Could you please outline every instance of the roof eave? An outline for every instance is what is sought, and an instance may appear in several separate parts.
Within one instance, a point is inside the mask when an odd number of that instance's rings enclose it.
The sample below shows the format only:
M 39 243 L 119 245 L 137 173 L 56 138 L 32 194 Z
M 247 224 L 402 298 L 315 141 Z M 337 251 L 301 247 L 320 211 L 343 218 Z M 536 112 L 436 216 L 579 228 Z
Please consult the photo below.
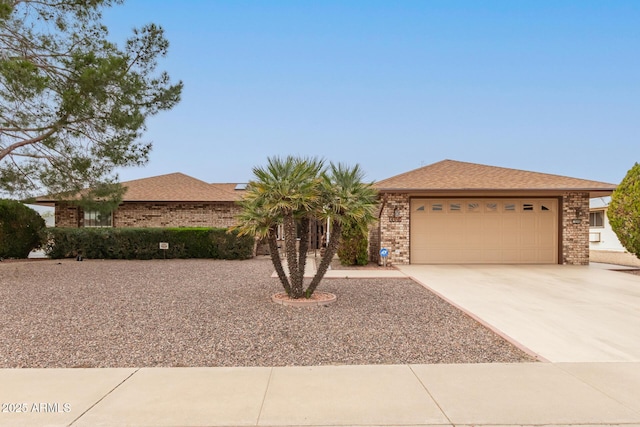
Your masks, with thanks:
M 590 198 L 610 196 L 616 187 L 606 188 L 595 188 L 589 187 L 587 188 L 548 188 L 508 189 L 482 188 L 462 188 L 440 189 L 416 188 L 380 188 L 376 189 L 380 194 L 397 193 L 404 193 L 413 196 L 457 196 L 461 197 L 465 196 L 474 197 L 490 197 L 494 195 L 506 197 L 533 196 L 541 196 L 558 197 L 565 193 L 575 192 L 582 193 L 588 193 Z
M 553 188 L 548 187 L 544 188 L 434 188 L 376 188 L 377 191 L 382 192 L 462 192 L 460 191 L 469 192 L 490 192 L 488 191 L 497 192 L 530 192 L 545 191 L 568 192 L 573 192 L 614 191 L 617 187 L 605 188 L 595 188 L 591 187 L 581 188 Z

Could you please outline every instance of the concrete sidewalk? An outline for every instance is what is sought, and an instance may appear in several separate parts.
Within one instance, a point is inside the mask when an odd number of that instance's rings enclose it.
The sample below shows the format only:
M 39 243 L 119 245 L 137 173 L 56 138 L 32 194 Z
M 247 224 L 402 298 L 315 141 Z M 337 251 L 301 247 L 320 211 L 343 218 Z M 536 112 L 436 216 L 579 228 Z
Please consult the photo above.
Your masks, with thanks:
M 523 364 L 397 365 L 223 368 L 61 369 L 0 369 L 0 426 L 347 426 L 395 426 L 513 425 L 640 425 L 640 363 L 531 363 Z

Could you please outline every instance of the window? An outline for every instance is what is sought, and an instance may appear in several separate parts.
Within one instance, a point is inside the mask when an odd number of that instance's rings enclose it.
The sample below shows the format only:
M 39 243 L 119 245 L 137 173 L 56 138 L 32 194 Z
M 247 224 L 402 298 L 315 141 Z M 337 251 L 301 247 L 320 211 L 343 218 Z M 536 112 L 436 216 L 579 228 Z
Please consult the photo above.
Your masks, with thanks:
M 469 212 L 479 212 L 480 210 L 480 204 L 476 202 L 470 202 L 467 207 Z
M 431 207 L 432 207 L 432 211 L 441 211 L 443 210 L 443 206 L 442 203 L 433 203 Z
M 102 213 L 98 211 L 84 211 L 84 227 L 112 227 L 112 213 Z
M 504 206 L 505 211 L 510 212 L 516 211 L 516 207 L 515 203 L 505 203 Z
M 418 211 L 425 211 L 425 207 L 426 206 L 422 205 L 420 206 L 415 210 Z
M 495 203 L 491 202 L 493 203 L 486 203 L 486 211 L 489 212 L 496 212 L 497 210 L 497 203 Z
M 534 205 L 530 203 L 524 203 L 523 206 L 523 211 L 533 211 L 534 209 Z
M 461 210 L 461 204 L 459 203 L 450 203 L 449 207 L 451 212 L 460 212 Z
M 589 226 L 592 227 L 604 227 L 604 211 L 593 211 L 595 212 L 590 212 L 589 219 Z

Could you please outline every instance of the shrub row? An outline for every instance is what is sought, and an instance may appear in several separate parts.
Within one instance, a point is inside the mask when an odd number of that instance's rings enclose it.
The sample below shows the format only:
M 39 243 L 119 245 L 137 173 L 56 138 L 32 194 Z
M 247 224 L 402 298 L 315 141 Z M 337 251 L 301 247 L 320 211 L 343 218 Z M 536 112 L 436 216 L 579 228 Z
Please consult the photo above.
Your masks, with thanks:
M 45 251 L 49 257 L 56 259 L 80 256 L 90 259 L 139 259 L 184 258 L 243 259 L 252 258 L 254 239 L 249 236 L 238 237 L 236 233 L 228 233 L 226 229 L 212 228 L 51 228 L 50 239 Z M 165 250 L 158 248 L 161 242 L 169 243 L 169 248 Z

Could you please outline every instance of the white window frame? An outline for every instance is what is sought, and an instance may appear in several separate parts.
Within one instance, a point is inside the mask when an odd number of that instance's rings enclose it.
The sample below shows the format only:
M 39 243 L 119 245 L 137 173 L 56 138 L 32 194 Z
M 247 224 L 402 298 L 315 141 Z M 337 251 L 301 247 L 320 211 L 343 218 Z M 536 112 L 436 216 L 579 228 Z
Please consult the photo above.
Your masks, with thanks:
M 598 210 L 596 211 L 591 211 L 589 214 L 589 227 L 592 228 L 604 228 L 605 218 L 605 211 L 603 210 Z M 601 223 L 599 225 L 597 220 L 595 220 L 593 224 L 592 222 L 592 218 L 596 219 L 599 218 Z
M 112 211 L 107 214 L 102 213 L 98 211 L 92 211 L 84 211 L 84 217 L 83 226 L 87 228 L 109 228 L 113 227 L 113 215 Z M 108 217 L 103 220 L 101 218 L 100 222 L 97 218 L 103 215 L 108 215 Z

